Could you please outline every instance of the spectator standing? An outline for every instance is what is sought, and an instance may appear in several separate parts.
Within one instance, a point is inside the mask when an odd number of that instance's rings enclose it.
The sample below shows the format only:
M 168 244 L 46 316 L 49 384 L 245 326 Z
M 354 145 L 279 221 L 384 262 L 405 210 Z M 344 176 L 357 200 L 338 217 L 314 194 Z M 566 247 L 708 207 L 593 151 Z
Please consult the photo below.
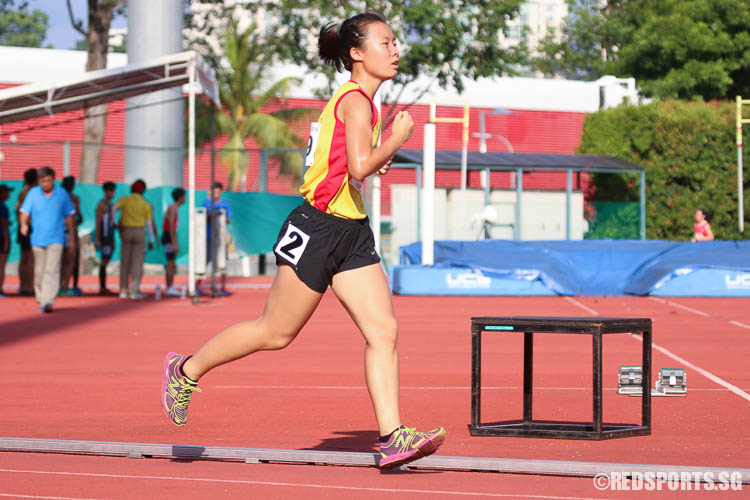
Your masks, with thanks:
M 3 292 L 3 286 L 5 274 L 5 267 L 10 249 L 9 221 L 9 212 L 5 202 L 9 198 L 9 194 L 12 189 L 4 184 L 0 184 L 0 297 L 7 297 Z
M 122 212 L 119 223 L 122 244 L 120 272 L 120 298 L 142 299 L 146 296 L 140 292 L 140 284 L 145 254 L 146 241 L 145 236 L 146 225 L 150 227 L 152 216 L 152 207 L 143 197 L 146 187 L 145 181 L 138 179 L 131 186 L 131 194 L 121 198 L 115 203 L 116 208 Z M 149 242 L 149 250 L 154 246 Z
M 78 287 L 80 252 L 80 242 L 78 238 L 72 238 L 72 236 L 66 229 L 65 238 L 65 245 L 62 259 L 61 274 L 61 286 L 60 295 L 72 296 L 79 296 L 83 294 L 82 290 Z M 75 186 L 75 178 L 72 176 L 65 176 L 62 181 L 62 186 L 67 192 L 70 197 L 75 209 L 75 220 L 76 232 L 78 227 L 82 222 L 82 215 L 80 209 L 80 198 L 72 192 Z M 68 287 L 72 275 L 73 281 L 73 288 Z
M 99 282 L 100 286 L 99 295 L 114 295 L 114 293 L 108 290 L 106 286 L 107 268 L 115 247 L 115 224 L 116 208 L 112 201 L 114 197 L 116 187 L 113 182 L 105 182 L 103 185 L 104 197 L 97 205 L 96 214 L 95 246 L 100 252 Z
M 207 199 L 201 206 L 207 210 L 207 229 L 206 233 L 207 239 L 207 261 L 212 265 L 217 265 L 217 262 L 212 262 L 214 257 L 211 246 L 211 237 L 212 231 L 211 218 L 211 207 L 213 198 L 213 207 L 214 213 L 217 217 L 224 210 L 226 224 L 229 225 L 232 215 L 230 205 L 224 200 L 220 198 L 223 192 L 223 185 L 219 182 L 215 182 L 212 187 L 211 198 Z M 220 270 L 221 274 L 221 284 L 220 295 L 227 296 L 232 295 L 226 288 L 226 268 Z M 199 295 L 205 294 L 201 287 L 201 280 L 197 280 L 196 286 L 196 290 Z M 220 247 L 218 239 L 215 243 L 217 253 Z M 218 237 L 223 236 L 217 232 Z
M 26 296 L 34 296 L 34 258 L 32 250 L 30 235 L 33 229 L 29 226 L 29 234 L 23 236 L 20 231 L 20 224 L 19 222 L 17 240 L 20 246 L 19 278 L 20 282 L 19 291 L 19 295 Z M 38 185 L 38 173 L 37 169 L 31 168 L 24 171 L 24 185 L 18 197 L 16 207 L 16 220 L 20 222 L 20 213 L 20 209 L 29 191 Z
M 174 287 L 174 278 L 176 271 L 176 258 L 179 253 L 178 233 L 178 215 L 179 207 L 185 203 L 185 190 L 182 188 L 175 188 L 172 192 L 173 202 L 169 206 L 164 217 L 161 240 L 163 244 L 167 259 L 166 272 L 166 283 L 167 287 L 165 292 L 167 296 L 181 296 L 181 292 Z
M 75 209 L 67 192 L 62 188 L 54 185 L 55 173 L 51 167 L 44 167 L 39 170 L 39 185 L 29 190 L 20 209 L 20 218 L 19 222 L 21 234 L 25 236 L 29 235 L 29 222 L 33 222 L 34 230 L 31 234 L 31 243 L 34 256 L 34 291 L 41 312 L 49 313 L 53 311 L 53 303 L 60 286 L 60 269 L 66 226 L 72 238 L 77 238 L 74 220 Z
M 696 222 L 694 224 L 694 235 L 691 242 L 708 241 L 714 241 L 714 235 L 710 224 L 710 220 L 712 217 L 712 212 L 702 209 L 697 209 L 694 216 Z

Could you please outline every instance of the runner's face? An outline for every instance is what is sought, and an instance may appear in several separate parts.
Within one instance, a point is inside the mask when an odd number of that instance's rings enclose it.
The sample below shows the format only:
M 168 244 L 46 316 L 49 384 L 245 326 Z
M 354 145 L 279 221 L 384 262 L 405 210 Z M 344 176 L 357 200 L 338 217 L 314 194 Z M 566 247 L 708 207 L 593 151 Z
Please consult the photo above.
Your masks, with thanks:
M 54 186 L 54 177 L 52 176 L 44 176 L 39 179 L 39 183 L 45 193 L 48 193 L 52 191 Z
M 105 191 L 105 196 L 107 200 L 110 200 L 114 198 L 114 191 Z
M 397 42 L 391 30 L 386 24 L 379 22 L 373 22 L 368 25 L 368 35 L 362 49 L 352 49 L 359 54 L 353 54 L 354 60 L 362 60 L 366 71 L 372 75 L 385 81 L 394 78 L 398 71 L 399 51 Z

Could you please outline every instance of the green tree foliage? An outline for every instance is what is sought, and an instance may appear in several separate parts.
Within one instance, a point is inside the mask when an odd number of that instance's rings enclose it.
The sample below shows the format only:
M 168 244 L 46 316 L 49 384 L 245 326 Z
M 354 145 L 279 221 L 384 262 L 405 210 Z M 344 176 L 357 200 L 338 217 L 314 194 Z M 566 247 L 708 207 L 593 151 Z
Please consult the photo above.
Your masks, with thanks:
M 570 18 L 563 28 L 563 36 L 558 40 L 551 32 L 537 48 L 543 55 L 533 60 L 533 67 L 547 74 L 579 79 L 593 79 L 606 74 L 635 77 L 644 95 L 665 98 L 701 99 L 732 98 L 736 95 L 750 95 L 750 2 L 742 0 L 611 0 L 603 4 L 597 0 L 569 0 Z
M 463 90 L 462 79 L 515 74 L 527 60 L 526 46 L 502 47 L 500 33 L 507 33 L 507 21 L 516 16 L 522 0 L 449 0 L 437 2 L 392 1 L 374 0 L 347 2 L 323 0 L 282 0 L 276 3 L 274 13 L 280 17 L 280 53 L 282 57 L 328 75 L 332 82 L 333 69 L 323 65 L 317 54 L 316 44 L 320 28 L 329 22 L 338 22 L 369 9 L 376 9 L 385 16 L 401 44 L 399 72 L 389 93 L 383 96 L 383 102 L 396 103 L 408 85 L 412 85 L 418 77 L 426 77 L 430 85 L 435 82 L 444 88 L 451 87 L 459 91 Z M 395 106 L 384 109 L 384 126 L 395 112 Z M 416 89 L 416 93 L 429 91 L 424 87 Z M 330 95 L 330 88 L 325 92 Z
M 580 153 L 612 155 L 646 166 L 647 225 L 647 237 L 653 239 L 689 240 L 692 235 L 693 214 L 697 208 L 713 211 L 712 226 L 717 239 L 745 239 L 738 229 L 736 169 L 735 108 L 733 103 L 719 102 L 706 103 L 666 100 L 643 106 L 625 106 L 597 112 L 586 117 L 580 148 Z M 595 201 L 637 201 L 638 180 L 633 176 L 610 174 L 596 174 L 594 180 L 596 187 Z M 746 170 L 743 185 L 745 199 L 750 195 L 750 174 Z M 750 158 L 746 152 L 743 159 L 747 166 Z
M 7 5 L 0 5 L 0 45 L 24 47 L 41 47 L 46 37 L 46 33 L 49 26 L 47 14 L 42 11 L 37 9 L 29 11 L 27 5 L 22 5 L 15 9 L 12 6 L 12 2 L 7 2 Z
M 221 103 L 225 109 L 216 113 L 216 133 L 229 135 L 229 140 L 220 153 L 220 159 L 228 166 L 230 190 L 236 188 L 246 170 L 250 155 L 245 147 L 245 140 L 252 137 L 261 148 L 302 148 L 307 143 L 293 132 L 291 122 L 305 118 L 310 119 L 312 110 L 300 108 L 284 109 L 269 113 L 263 112 L 263 108 L 272 101 L 286 98 L 293 85 L 298 84 L 299 80 L 295 78 L 284 78 L 268 84 L 267 77 L 274 62 L 274 45 L 263 43 L 254 24 L 242 30 L 237 19 L 232 20 L 220 39 L 221 49 L 224 59 L 216 68 Z M 210 114 L 205 103 L 200 103 L 197 110 L 196 145 L 206 144 L 210 137 Z M 297 184 L 301 178 L 302 159 L 298 153 L 274 155 L 281 165 L 281 172 L 292 175 Z

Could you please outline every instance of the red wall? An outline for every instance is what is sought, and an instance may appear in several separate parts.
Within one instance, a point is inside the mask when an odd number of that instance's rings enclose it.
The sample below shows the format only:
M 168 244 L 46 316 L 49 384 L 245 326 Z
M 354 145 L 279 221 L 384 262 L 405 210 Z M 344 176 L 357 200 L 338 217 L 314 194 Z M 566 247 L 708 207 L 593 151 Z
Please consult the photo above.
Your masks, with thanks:
M 0 179 L 20 179 L 24 170 L 31 167 L 52 166 L 61 174 L 63 169 L 63 141 L 79 142 L 83 140 L 83 110 L 6 124 L 0 128 L 0 150 L 4 155 L 4 161 L 0 165 Z M 554 153 L 571 154 L 579 144 L 585 113 L 521 110 L 511 109 L 512 115 L 485 115 L 487 133 L 505 136 L 513 145 L 515 152 Z M 109 103 L 105 144 L 102 151 L 98 178 L 99 182 L 123 180 L 124 171 L 125 101 Z M 565 185 L 565 174 L 532 172 L 524 174 L 523 189 L 563 189 Z M 462 124 L 437 124 L 437 147 L 441 150 L 461 150 Z M 383 214 L 390 215 L 390 184 L 415 183 L 415 171 L 392 170 L 382 181 Z M 407 108 L 415 122 L 414 136 L 405 144 L 405 149 L 422 149 L 423 125 L 428 119 L 429 105 L 413 105 Z M 291 177 L 280 175 L 277 167 L 272 164 L 268 176 L 268 191 L 288 194 L 297 192 L 297 186 Z M 246 146 L 250 151 L 247 187 L 252 191 L 257 181 L 260 154 L 254 141 L 248 139 Z M 198 154 L 196 161 L 197 188 L 207 188 L 210 181 L 210 156 L 207 152 Z M 290 99 L 267 106 L 269 112 L 284 107 L 301 107 L 322 109 L 326 102 L 313 99 Z M 444 187 L 460 186 L 458 171 L 437 171 L 436 185 Z M 79 177 L 81 146 L 74 143 L 71 147 L 70 162 L 71 174 Z M 509 173 L 492 173 L 491 184 L 497 188 L 511 188 Z M 493 108 L 471 108 L 470 133 L 479 132 L 479 113 Z M 462 116 L 463 110 L 457 107 L 438 106 L 438 117 Z M 491 153 L 508 151 L 504 143 L 497 139 L 488 139 L 487 148 Z M 310 123 L 299 122 L 293 126 L 296 133 L 306 141 Z M 218 180 L 226 182 L 226 170 L 217 157 L 216 174 Z M 471 172 L 469 186 L 479 187 L 479 172 Z M 469 151 L 479 151 L 479 138 L 470 137 Z M 226 138 L 218 137 L 216 146 L 219 150 L 226 142 Z M 390 136 L 389 126 L 384 129 L 383 138 Z M 185 181 L 187 185 L 187 159 L 184 167 Z M 383 111 L 387 114 L 391 107 L 386 104 Z M 15 145 L 9 141 L 15 136 Z M 0 83 L 0 88 L 9 87 Z M 405 108 L 397 105 L 396 110 Z

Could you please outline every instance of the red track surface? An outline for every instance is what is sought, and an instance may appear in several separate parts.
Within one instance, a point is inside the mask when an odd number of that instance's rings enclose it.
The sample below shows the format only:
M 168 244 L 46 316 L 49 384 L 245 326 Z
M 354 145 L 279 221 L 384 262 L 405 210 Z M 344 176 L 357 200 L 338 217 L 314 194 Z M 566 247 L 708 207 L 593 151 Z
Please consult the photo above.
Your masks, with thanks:
M 741 396 L 750 392 L 750 375 L 745 364 L 750 354 L 750 312 L 746 300 L 712 299 L 587 298 L 457 298 L 393 297 L 400 326 L 402 413 L 405 423 L 422 427 L 445 425 L 449 436 L 440 453 L 446 455 L 730 467 L 747 467 L 750 462 L 750 401 Z M 0 301 L 0 432 L 2 436 L 295 449 L 371 451 L 376 434 L 362 370 L 362 338 L 333 295 L 328 293 L 310 323 L 291 347 L 281 352 L 261 353 L 210 372 L 201 382 L 204 393 L 194 395 L 187 427 L 175 428 L 162 415 L 158 400 L 161 364 L 166 351 L 190 352 L 226 325 L 258 315 L 262 308 L 267 290 L 244 290 L 229 298 L 193 305 L 178 299 L 138 302 L 96 297 L 59 298 L 53 315 L 40 315 L 33 299 L 11 297 Z M 594 311 L 603 316 L 651 317 L 654 324 L 654 368 L 684 366 L 688 371 L 689 396 L 653 399 L 653 435 L 600 442 L 470 436 L 468 431 L 470 392 L 470 317 L 512 315 L 585 316 Z M 193 462 L 11 453 L 0 454 L 0 497 L 18 495 L 73 498 L 200 498 L 224 496 L 251 498 L 375 498 L 472 496 L 565 498 L 639 496 L 639 492 L 598 492 L 589 479 L 446 472 L 417 472 L 382 475 L 373 469 Z M 568 335 L 536 335 L 534 418 L 589 421 L 591 413 L 590 339 Z M 483 421 L 515 419 L 521 416 L 521 335 L 500 333 L 484 338 Z M 616 373 L 620 364 L 640 364 L 640 342 L 628 335 L 610 335 L 604 340 L 604 417 L 607 422 L 638 422 L 640 399 L 616 395 Z M 707 492 L 672 492 L 672 496 L 705 496 Z M 690 363 L 689 367 L 669 356 L 669 352 Z

